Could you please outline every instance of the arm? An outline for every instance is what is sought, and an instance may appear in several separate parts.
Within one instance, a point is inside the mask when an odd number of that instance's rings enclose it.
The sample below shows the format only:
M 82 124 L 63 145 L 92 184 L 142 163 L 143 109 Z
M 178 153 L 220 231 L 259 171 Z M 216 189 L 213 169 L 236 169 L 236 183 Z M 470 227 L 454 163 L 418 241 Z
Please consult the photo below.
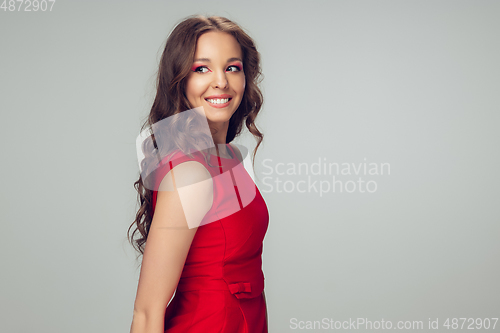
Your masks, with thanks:
M 157 204 L 145 246 L 137 292 L 131 329 L 130 333 L 164 333 L 164 317 L 167 306 L 177 286 L 193 239 L 199 224 L 212 205 L 213 199 L 213 184 L 209 173 L 202 164 L 194 161 L 189 161 L 180 164 L 173 168 L 163 179 L 158 189 Z
M 266 325 L 269 330 L 268 321 L 268 314 L 267 307 L 267 303 L 265 295 L 265 293 L 263 290 L 262 296 L 263 294 L 264 302 L 266 305 Z

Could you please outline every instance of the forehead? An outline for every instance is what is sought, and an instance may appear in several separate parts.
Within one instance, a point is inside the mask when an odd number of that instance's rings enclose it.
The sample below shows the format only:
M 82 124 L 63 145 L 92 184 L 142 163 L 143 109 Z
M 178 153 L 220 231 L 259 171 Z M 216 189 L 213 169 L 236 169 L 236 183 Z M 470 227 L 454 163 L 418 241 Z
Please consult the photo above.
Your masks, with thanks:
M 195 54 L 195 58 L 209 58 L 212 62 L 219 61 L 225 61 L 230 58 L 235 57 L 242 57 L 241 47 L 235 38 L 231 35 L 227 33 L 215 31 L 211 31 L 201 35 L 198 39 Z

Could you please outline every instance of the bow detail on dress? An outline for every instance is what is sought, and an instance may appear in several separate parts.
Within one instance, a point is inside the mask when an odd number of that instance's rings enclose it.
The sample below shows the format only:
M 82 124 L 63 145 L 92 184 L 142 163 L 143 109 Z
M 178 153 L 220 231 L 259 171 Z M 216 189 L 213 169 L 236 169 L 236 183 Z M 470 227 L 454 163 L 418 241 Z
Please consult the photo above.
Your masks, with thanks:
M 238 298 L 246 298 L 242 296 L 244 295 L 238 295 L 241 293 L 251 293 L 251 283 L 245 282 L 241 282 L 243 283 L 236 283 L 230 284 L 228 285 L 230 292 L 236 296 Z

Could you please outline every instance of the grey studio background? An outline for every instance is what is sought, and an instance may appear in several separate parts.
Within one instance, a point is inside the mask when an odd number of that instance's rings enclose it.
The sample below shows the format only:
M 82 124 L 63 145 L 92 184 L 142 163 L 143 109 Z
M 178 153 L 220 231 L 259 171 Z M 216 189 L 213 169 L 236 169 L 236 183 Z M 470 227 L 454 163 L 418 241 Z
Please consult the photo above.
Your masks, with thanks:
M 222 15 L 238 22 L 254 39 L 262 56 L 264 105 L 257 124 L 266 137 L 257 154 L 255 175 L 270 212 L 270 224 L 264 243 L 263 266 L 265 276 L 270 332 L 300 331 L 310 321 L 347 321 L 362 318 L 371 321 L 423 321 L 422 331 L 443 331 L 446 318 L 500 318 L 500 273 L 499 150 L 500 3 L 496 1 L 166 1 L 57 1 L 50 12 L 0 11 L 0 64 L 2 172 L 1 211 L 2 220 L 0 310 L 1 332 L 129 332 L 139 272 L 132 247 L 126 240 L 126 232 L 136 213 L 136 193 L 132 185 L 139 175 L 134 142 L 154 96 L 154 76 L 166 37 L 176 23 L 192 13 Z M 303 163 L 311 168 L 317 162 L 361 165 L 360 174 L 286 174 L 289 167 Z M 309 180 L 331 184 L 333 175 L 349 189 L 360 179 L 370 183 L 372 193 L 357 190 L 320 193 L 305 185 Z M 390 164 L 390 174 L 363 174 L 364 163 Z M 235 142 L 252 150 L 256 143 L 247 132 Z M 429 321 L 439 320 L 439 329 L 428 329 Z M 277 179 L 288 187 L 276 187 Z M 357 331 L 371 331 L 362 325 Z

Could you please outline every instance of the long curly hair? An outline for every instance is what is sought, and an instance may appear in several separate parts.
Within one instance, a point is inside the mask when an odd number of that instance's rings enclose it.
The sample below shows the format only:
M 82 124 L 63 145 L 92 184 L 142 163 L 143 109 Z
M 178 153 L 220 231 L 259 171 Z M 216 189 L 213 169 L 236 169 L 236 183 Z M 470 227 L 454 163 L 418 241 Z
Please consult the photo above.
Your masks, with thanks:
M 185 94 L 186 80 L 190 72 L 194 57 L 198 38 L 203 34 L 210 31 L 224 32 L 232 35 L 241 46 L 243 57 L 243 70 L 245 74 L 246 85 L 241 103 L 230 119 L 225 143 L 231 143 L 242 131 L 243 123 L 257 141 L 252 158 L 254 167 L 256 152 L 263 139 L 263 135 L 256 126 L 255 121 L 263 103 L 263 96 L 259 86 L 263 76 L 261 70 L 259 53 L 252 38 L 238 25 L 225 17 L 193 15 L 186 18 L 176 25 L 167 38 L 157 74 L 156 85 L 156 96 L 152 105 L 149 115 L 141 128 L 141 132 L 146 129 L 153 133 L 152 129 L 154 124 L 166 118 L 192 108 Z M 145 186 L 144 180 L 142 176 L 133 184 L 138 193 L 138 202 L 140 206 L 136 214 L 135 219 L 128 229 L 127 238 L 134 248 L 139 252 L 137 259 L 144 254 L 144 249 L 153 217 L 153 191 L 150 186 Z M 152 166 L 151 159 L 158 159 L 158 148 L 153 134 L 151 134 L 151 140 L 145 140 L 142 147 L 145 157 L 141 163 L 143 167 Z M 186 136 L 172 137 L 169 143 L 170 149 L 174 147 L 184 151 L 187 146 L 197 146 L 198 139 L 204 141 L 212 139 L 202 135 L 196 138 Z M 181 125 L 186 129 L 191 128 L 196 119 L 189 119 Z M 130 233 L 134 225 L 136 230 Z M 192 139 L 196 142 L 187 142 Z M 138 233 L 139 237 L 133 238 Z

